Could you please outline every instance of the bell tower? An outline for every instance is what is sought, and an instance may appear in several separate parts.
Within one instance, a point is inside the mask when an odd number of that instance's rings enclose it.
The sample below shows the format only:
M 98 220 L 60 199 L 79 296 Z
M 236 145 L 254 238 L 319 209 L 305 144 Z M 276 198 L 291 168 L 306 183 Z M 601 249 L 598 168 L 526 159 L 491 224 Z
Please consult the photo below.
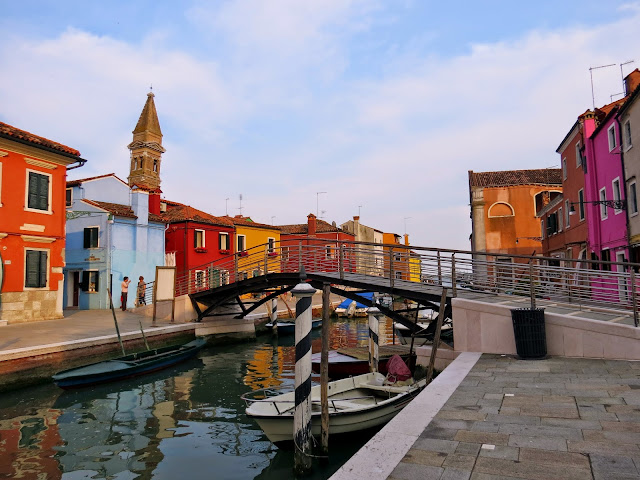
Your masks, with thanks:
M 149 92 L 143 109 L 133 133 L 133 140 L 128 146 L 130 153 L 130 173 L 128 179 L 130 188 L 138 187 L 151 192 L 159 191 L 160 183 L 161 154 L 166 151 L 162 146 L 162 135 L 155 106 L 153 93 Z

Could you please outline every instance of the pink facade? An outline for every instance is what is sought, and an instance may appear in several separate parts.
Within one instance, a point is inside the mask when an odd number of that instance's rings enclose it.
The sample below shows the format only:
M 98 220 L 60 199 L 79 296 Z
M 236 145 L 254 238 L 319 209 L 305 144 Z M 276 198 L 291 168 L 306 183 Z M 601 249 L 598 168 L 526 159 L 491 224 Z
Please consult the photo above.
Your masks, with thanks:
M 590 202 L 596 202 L 616 200 L 625 200 L 625 183 L 620 153 L 620 136 L 619 127 L 616 121 L 616 114 L 620 101 L 602 108 L 608 111 L 601 123 L 595 128 L 595 118 L 585 118 L 585 150 L 587 165 L 587 169 L 585 177 L 585 191 L 588 222 L 588 245 L 592 258 L 607 261 L 615 261 L 628 260 L 627 224 L 625 210 Z

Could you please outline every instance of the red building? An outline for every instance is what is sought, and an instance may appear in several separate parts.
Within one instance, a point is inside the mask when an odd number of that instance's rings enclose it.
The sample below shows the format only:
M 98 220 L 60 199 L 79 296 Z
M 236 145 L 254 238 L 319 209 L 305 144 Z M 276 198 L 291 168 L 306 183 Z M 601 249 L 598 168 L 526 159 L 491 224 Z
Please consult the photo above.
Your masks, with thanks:
M 162 218 L 169 225 L 165 233 L 166 244 L 165 249 L 168 258 L 167 265 L 175 264 L 178 278 L 187 272 L 234 253 L 234 235 L 235 231 L 233 222 L 227 218 L 214 216 L 187 205 L 162 199 L 160 206 Z M 202 282 L 207 274 L 202 273 Z
M 44 320 L 62 317 L 64 251 L 65 245 L 65 219 L 66 171 L 86 163 L 77 150 L 0 122 L 0 266 L 0 324 Z
M 309 214 L 307 224 L 281 225 L 281 260 L 285 271 L 292 271 L 299 263 L 299 250 L 303 251 L 303 264 L 306 270 L 311 271 L 325 270 L 330 271 L 336 271 L 339 267 L 339 247 L 342 242 L 355 240 L 355 236 L 342 230 L 335 225 L 316 218 L 315 214 Z M 355 272 L 355 255 L 350 244 L 344 244 L 343 249 L 344 254 L 343 261 L 343 270 Z

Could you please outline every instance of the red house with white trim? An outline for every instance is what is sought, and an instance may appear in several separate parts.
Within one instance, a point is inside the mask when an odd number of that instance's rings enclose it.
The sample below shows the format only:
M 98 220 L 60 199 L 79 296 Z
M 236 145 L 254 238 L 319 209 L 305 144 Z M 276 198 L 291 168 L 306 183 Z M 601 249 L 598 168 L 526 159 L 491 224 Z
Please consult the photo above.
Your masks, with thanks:
M 2 268 L 0 272 L 0 324 L 5 324 L 52 319 L 62 317 L 66 209 L 65 204 L 67 170 L 81 166 L 86 162 L 75 149 L 0 122 L 0 260 Z

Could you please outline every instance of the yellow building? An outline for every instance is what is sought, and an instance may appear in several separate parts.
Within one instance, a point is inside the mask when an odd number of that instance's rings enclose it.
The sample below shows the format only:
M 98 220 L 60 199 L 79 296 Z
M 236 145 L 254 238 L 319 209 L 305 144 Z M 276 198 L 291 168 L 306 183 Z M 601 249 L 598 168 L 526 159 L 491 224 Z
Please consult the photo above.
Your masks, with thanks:
M 415 282 L 421 282 L 421 257 L 417 254 L 411 250 L 409 260 L 409 280 Z
M 401 247 L 408 247 L 408 235 L 405 234 L 405 241 L 404 246 L 401 242 L 401 236 L 394 233 L 383 233 L 384 253 L 384 260 L 385 276 L 393 275 L 394 279 L 405 280 L 411 280 L 412 278 L 410 259 L 412 252 L 407 248 Z M 418 263 L 418 277 L 416 281 L 419 281 L 419 260 Z M 396 245 L 401 248 L 394 248 L 393 245 Z
M 278 254 L 280 246 L 280 227 L 255 222 L 249 217 L 238 216 L 232 217 L 224 217 L 229 219 L 234 223 L 235 229 L 235 247 L 240 256 L 238 267 L 239 272 L 244 272 L 248 276 L 255 276 L 263 274 L 265 272 L 280 272 L 280 259 Z

